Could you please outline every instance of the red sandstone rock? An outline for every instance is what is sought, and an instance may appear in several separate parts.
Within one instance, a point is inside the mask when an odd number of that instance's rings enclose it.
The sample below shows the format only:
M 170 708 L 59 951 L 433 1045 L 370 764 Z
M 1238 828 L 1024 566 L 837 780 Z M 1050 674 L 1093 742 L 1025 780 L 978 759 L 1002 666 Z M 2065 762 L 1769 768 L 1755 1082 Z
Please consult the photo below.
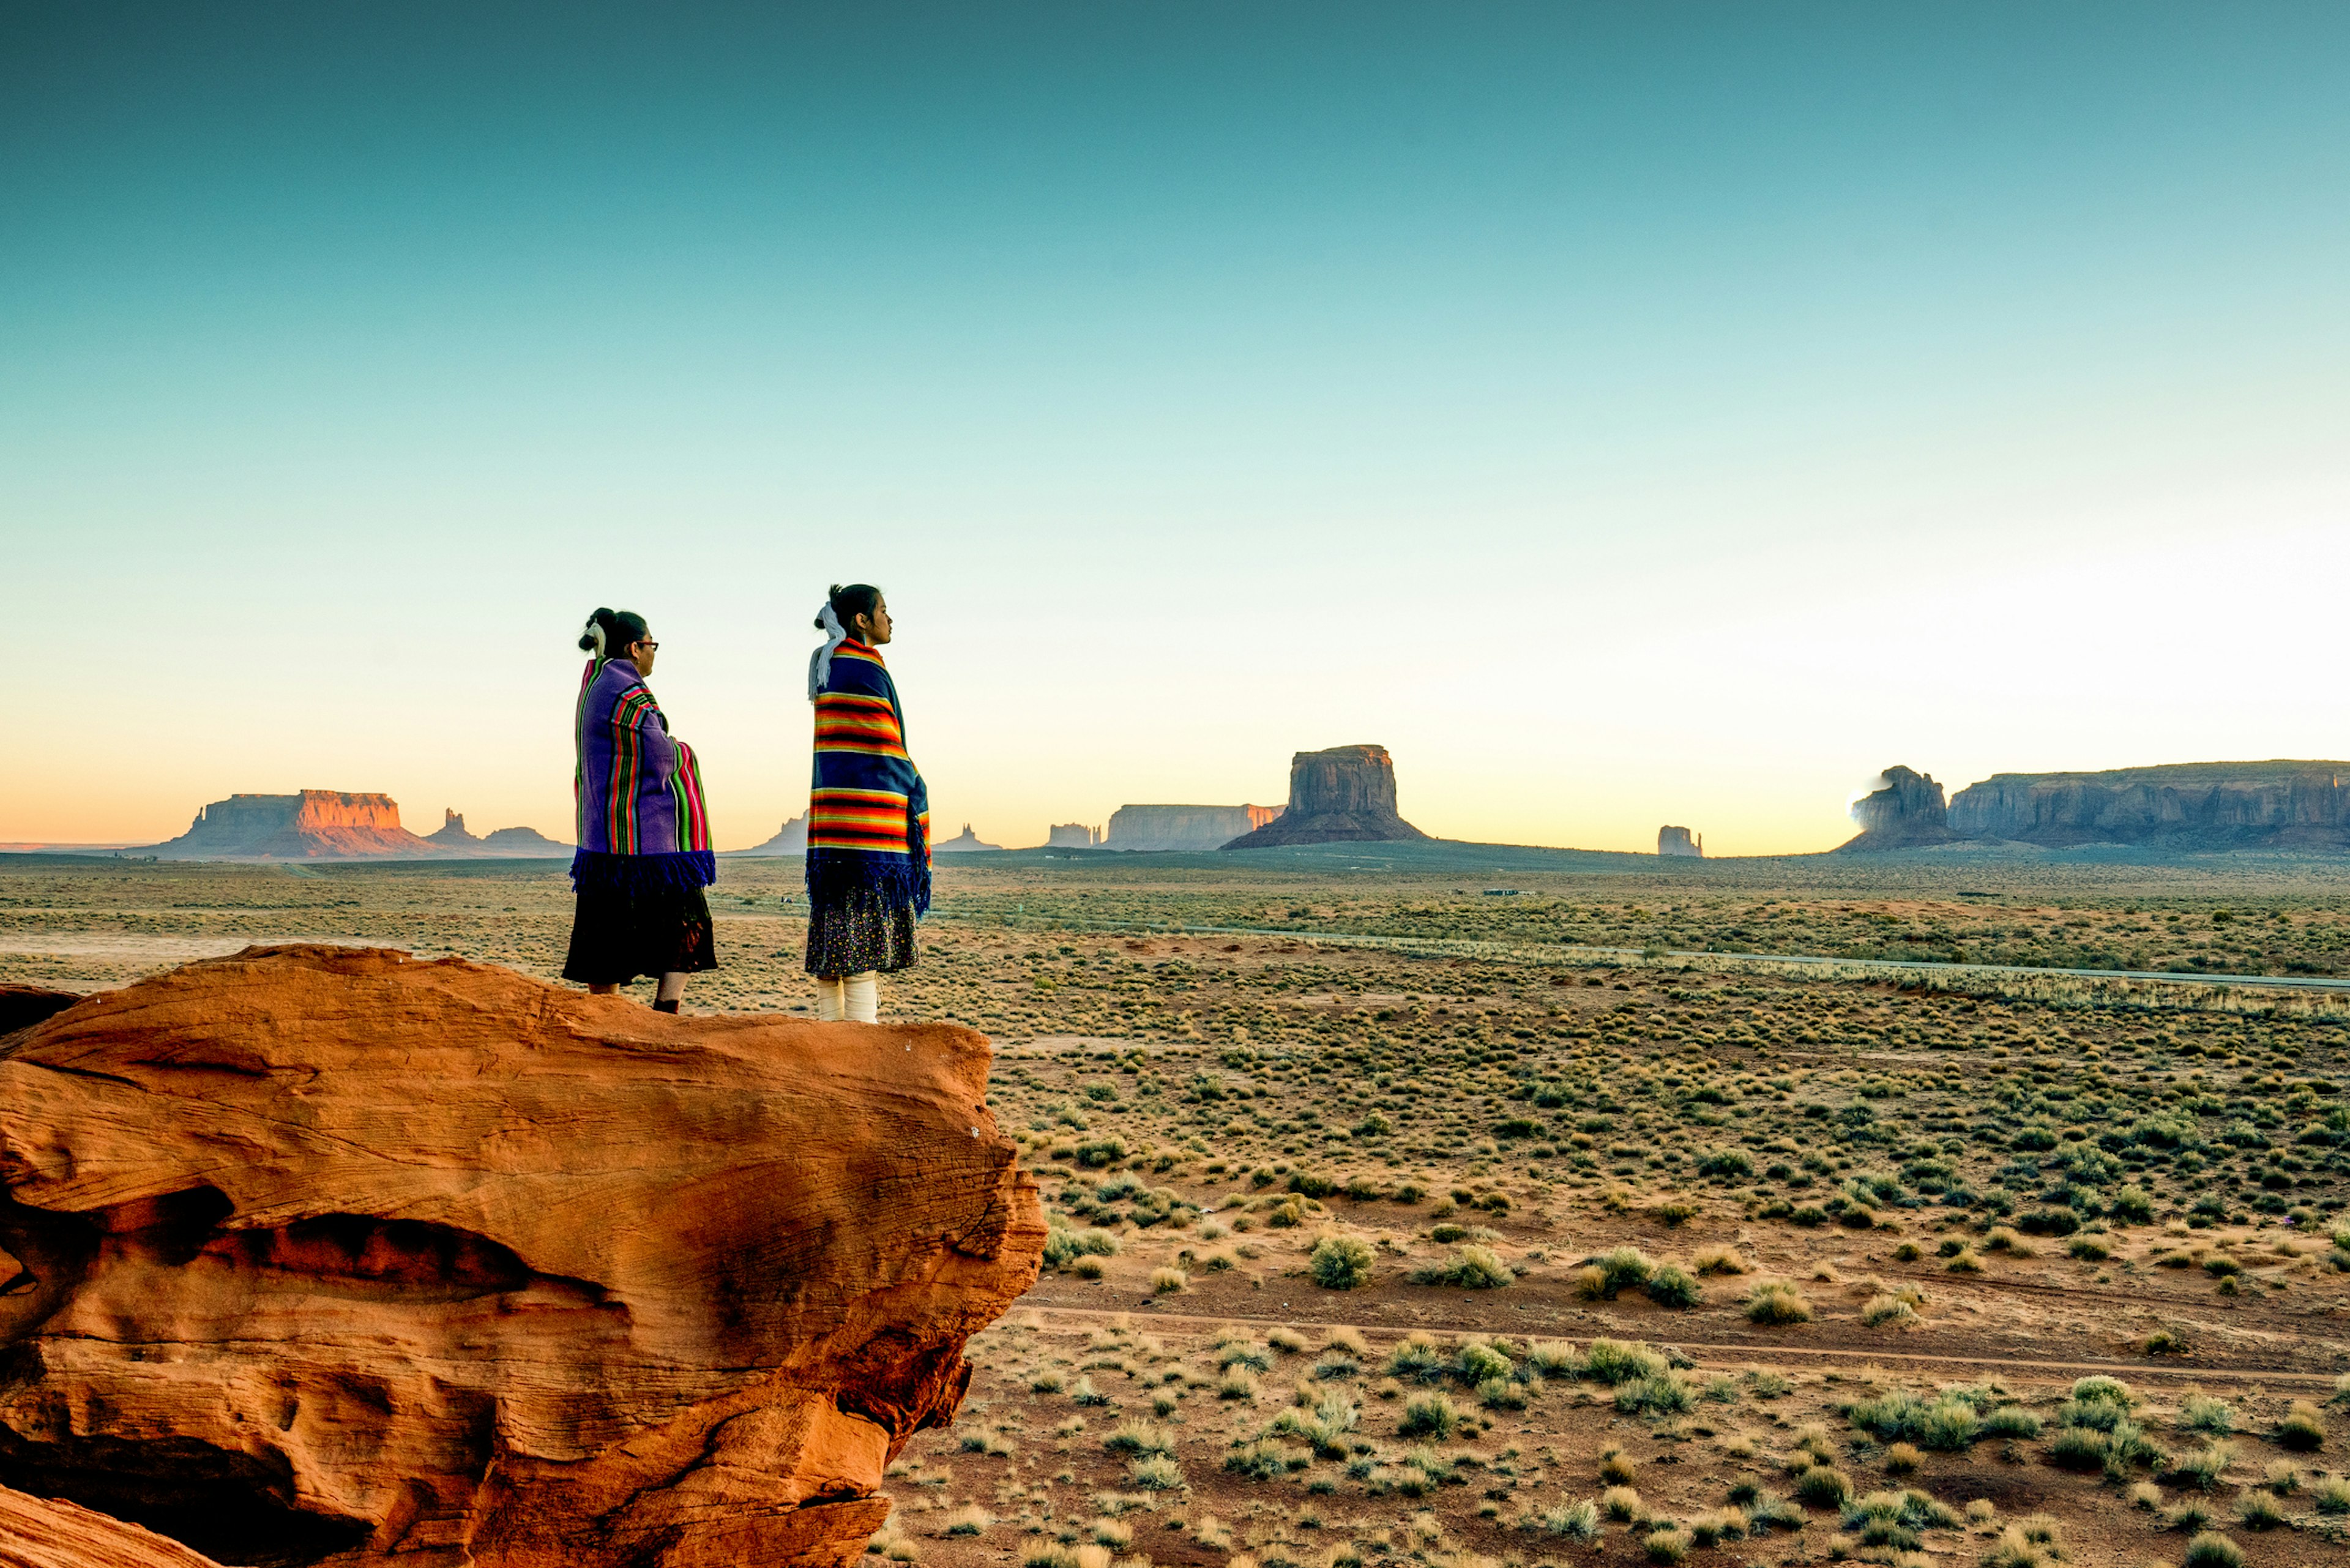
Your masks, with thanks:
M 1383 745 L 1357 744 L 1294 754 L 1287 807 L 1280 815 L 1222 846 L 1229 850 L 1334 842 L 1386 842 L 1425 839 L 1428 836 L 1399 816 L 1394 764 Z
M 0 1487 L 0 1568 L 222 1568 L 213 1560 L 140 1527 L 61 1501 L 43 1500 Z
M 201 808 L 188 833 L 151 848 L 161 859 L 276 859 L 429 857 L 449 851 L 403 828 L 397 804 L 380 793 L 305 790 L 291 795 L 238 794 Z
M 81 1003 L 12 1037 L 0 1059 L 0 1334 L 18 1374 L 0 1397 L 0 1480 L 138 1521 L 228 1563 L 502 1568 L 847 1563 L 886 1514 L 881 1470 L 915 1429 L 949 1419 L 970 1377 L 961 1346 L 1033 1282 L 1045 1232 L 1035 1192 L 984 1106 L 986 1041 L 958 1027 L 819 1024 L 758 1015 L 681 1019 L 456 960 L 423 963 L 390 951 L 285 947 L 198 964 Z

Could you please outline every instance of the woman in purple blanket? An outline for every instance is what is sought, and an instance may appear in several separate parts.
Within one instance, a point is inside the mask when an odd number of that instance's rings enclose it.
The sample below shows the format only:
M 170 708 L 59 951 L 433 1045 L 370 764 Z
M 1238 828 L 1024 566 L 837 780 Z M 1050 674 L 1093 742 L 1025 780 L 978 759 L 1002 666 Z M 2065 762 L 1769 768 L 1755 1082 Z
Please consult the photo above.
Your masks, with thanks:
M 589 654 L 576 708 L 577 842 L 572 873 L 577 909 L 563 976 L 606 995 L 642 975 L 659 976 L 655 1010 L 676 1013 L 687 974 L 717 968 L 704 888 L 714 881 L 714 861 L 697 763 L 691 749 L 671 736 L 665 717 L 646 683 L 659 649 L 642 617 L 599 607 L 588 620 L 578 643 Z

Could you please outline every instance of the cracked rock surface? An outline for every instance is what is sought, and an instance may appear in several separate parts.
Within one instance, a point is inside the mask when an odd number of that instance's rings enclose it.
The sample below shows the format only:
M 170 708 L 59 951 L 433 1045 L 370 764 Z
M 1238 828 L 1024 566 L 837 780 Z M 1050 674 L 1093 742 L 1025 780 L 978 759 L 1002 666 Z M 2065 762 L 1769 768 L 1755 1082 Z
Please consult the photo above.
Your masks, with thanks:
M 960 1027 L 824 1024 L 764 1016 L 674 1017 L 460 960 L 421 962 L 391 950 L 303 947 L 252 950 L 85 1000 L 0 1040 L 0 1483 L 130 1521 L 225 1563 L 521 1567 L 848 1563 L 886 1513 L 881 1471 L 917 1429 L 949 1419 L 970 1378 L 962 1346 L 1034 1281 L 1045 1230 L 1035 1190 L 985 1106 L 987 1042 Z

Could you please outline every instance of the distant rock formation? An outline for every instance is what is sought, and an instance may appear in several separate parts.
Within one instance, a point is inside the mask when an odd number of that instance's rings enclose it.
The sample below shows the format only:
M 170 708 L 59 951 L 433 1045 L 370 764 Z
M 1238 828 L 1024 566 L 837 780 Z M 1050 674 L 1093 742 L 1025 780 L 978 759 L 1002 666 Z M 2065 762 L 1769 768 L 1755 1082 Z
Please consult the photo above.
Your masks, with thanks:
M 978 838 L 970 824 L 966 823 L 958 837 L 932 845 L 932 854 L 987 851 L 1001 852 L 1002 846 L 982 841 Z
M 1898 765 L 1885 770 L 1876 789 L 1852 805 L 1850 816 L 1862 826 L 1863 832 L 1837 848 L 1839 853 L 1868 853 L 1922 847 L 1950 842 L 1958 836 L 1950 827 L 1943 787 L 1929 776 Z
M 1129 805 L 1114 811 L 1101 845 L 1106 848 L 1122 851 L 1211 851 L 1280 817 L 1284 807 L 1253 805 Z
M 1229 851 L 1331 842 L 1383 842 L 1426 839 L 1428 836 L 1403 820 L 1398 813 L 1393 760 L 1383 745 L 1356 744 L 1294 755 L 1288 806 L 1281 817 L 1222 846 Z
M 848 1568 L 892 1507 L 879 1483 L 916 1430 L 951 1422 L 972 1377 L 963 1345 L 1034 1283 L 1046 1231 L 1035 1185 L 987 1106 L 988 1041 L 958 1026 L 820 1023 L 761 1013 L 676 1017 L 452 958 L 423 962 L 384 949 L 250 949 L 88 998 L 0 1044 L 0 1244 L 13 1285 L 0 1299 L 0 1460 L 17 1489 L 134 1523 L 223 1563 L 440 1568 Z M 165 1545 L 105 1554 L 140 1536 L 64 1508 L 0 1498 L 0 1530 L 45 1529 L 76 1547 L 57 1568 L 205 1568 Z
M 771 839 L 750 848 L 723 852 L 723 857 L 769 857 L 804 855 L 806 849 L 807 831 L 807 815 L 804 813 L 786 820 Z
M 1079 824 L 1051 825 L 1045 847 L 1093 847 L 1099 845 L 1102 836 L 1099 830 Z
M 1997 775 L 1961 790 L 1949 805 L 1949 826 L 1965 838 L 2020 842 L 2055 849 L 2094 844 L 2123 844 L 2190 852 L 2237 849 L 2350 850 L 2350 762 L 2274 760 L 2263 762 L 2186 763 L 2086 773 Z
M 551 839 L 529 826 L 510 826 L 493 830 L 480 841 L 480 852 L 485 855 L 507 857 L 569 857 L 574 851 L 574 846 Z
M 147 850 L 160 858 L 243 860 L 432 857 L 445 850 L 401 827 L 397 804 L 382 794 L 305 789 L 295 794 L 239 794 L 201 808 L 187 834 Z
M 1659 831 L 1658 855 L 1661 857 L 1703 857 L 1702 835 L 1695 835 L 1686 826 L 1664 826 Z
M 425 841 L 437 846 L 468 852 L 479 846 L 482 841 L 467 831 L 463 815 L 451 808 L 444 808 L 444 824 L 439 831 L 425 836 Z

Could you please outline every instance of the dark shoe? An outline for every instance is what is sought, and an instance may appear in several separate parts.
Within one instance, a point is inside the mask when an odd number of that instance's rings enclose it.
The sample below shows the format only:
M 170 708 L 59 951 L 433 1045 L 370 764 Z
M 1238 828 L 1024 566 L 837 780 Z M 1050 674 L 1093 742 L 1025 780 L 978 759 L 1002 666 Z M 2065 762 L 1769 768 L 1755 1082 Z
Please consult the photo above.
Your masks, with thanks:
M 659 1012 L 676 1014 L 680 1010 L 680 999 L 661 1000 L 656 999 L 651 1004 L 653 1010 Z

